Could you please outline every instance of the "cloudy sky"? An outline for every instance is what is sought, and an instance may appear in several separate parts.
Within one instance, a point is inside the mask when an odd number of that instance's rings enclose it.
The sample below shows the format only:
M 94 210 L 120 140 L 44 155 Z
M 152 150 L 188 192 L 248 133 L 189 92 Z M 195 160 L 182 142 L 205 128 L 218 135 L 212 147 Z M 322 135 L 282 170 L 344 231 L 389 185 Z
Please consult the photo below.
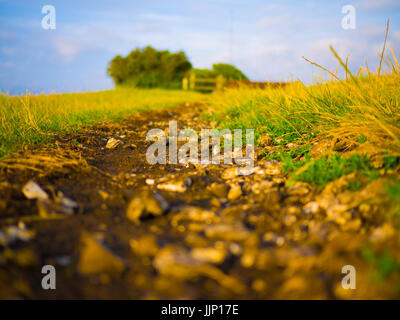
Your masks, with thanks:
M 64 92 L 98 90 L 114 87 L 106 73 L 107 64 L 117 54 L 125 55 L 135 48 L 150 45 L 158 49 L 167 49 L 171 51 L 184 50 L 195 68 L 208 68 L 217 62 L 225 62 L 234 64 L 253 80 L 287 80 L 291 77 L 312 82 L 313 74 L 318 70 L 300 58 L 304 56 L 328 68 L 336 68 L 337 63 L 328 48 L 331 43 L 342 56 L 350 55 L 349 62 L 352 69 L 357 70 L 367 57 L 370 68 L 374 68 L 378 61 L 377 52 L 382 49 L 387 18 L 391 21 L 389 43 L 400 57 L 400 0 L 295 0 L 265 1 L 257 0 L 196 0 L 192 1 L 164 0 L 129 1 L 119 0 L 25 0 L 0 1 L 0 91 L 20 95 L 28 90 L 34 93 L 47 92 Z M 56 30 L 46 30 L 42 28 L 42 7 L 49 4 L 56 8 Z M 345 5 L 353 5 L 356 10 L 356 30 L 343 30 L 341 23 L 344 16 L 341 9 Z

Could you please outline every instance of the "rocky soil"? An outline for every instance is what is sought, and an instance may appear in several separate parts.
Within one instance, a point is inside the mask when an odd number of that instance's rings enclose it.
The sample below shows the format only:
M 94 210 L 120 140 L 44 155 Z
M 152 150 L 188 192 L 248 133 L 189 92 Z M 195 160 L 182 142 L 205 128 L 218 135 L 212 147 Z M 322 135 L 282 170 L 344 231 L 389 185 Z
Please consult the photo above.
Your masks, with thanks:
M 199 104 L 186 104 L 167 111 L 155 111 L 130 116 L 120 123 L 110 122 L 84 128 L 76 133 L 56 137 L 53 145 L 26 151 L 15 158 L 0 162 L 0 298 L 179 299 L 309 299 L 398 298 L 395 284 L 399 283 L 398 274 L 391 275 L 387 281 L 374 281 L 374 266 L 363 258 L 361 252 L 365 246 L 400 248 L 399 236 L 385 220 L 378 205 L 367 201 L 376 198 L 380 179 L 357 192 L 344 192 L 340 187 L 346 177 L 319 191 L 307 184 L 297 183 L 288 187 L 279 162 L 258 159 L 248 176 L 238 175 L 236 165 L 148 165 L 145 155 L 150 142 L 145 141 L 146 133 L 153 128 L 167 129 L 170 120 L 177 120 L 179 128 L 201 129 L 209 127 L 200 117 L 206 106 Z M 57 290 L 42 290 L 43 265 L 54 265 L 57 272 Z M 357 289 L 345 290 L 342 286 L 342 268 L 345 264 L 354 266 L 357 272 Z

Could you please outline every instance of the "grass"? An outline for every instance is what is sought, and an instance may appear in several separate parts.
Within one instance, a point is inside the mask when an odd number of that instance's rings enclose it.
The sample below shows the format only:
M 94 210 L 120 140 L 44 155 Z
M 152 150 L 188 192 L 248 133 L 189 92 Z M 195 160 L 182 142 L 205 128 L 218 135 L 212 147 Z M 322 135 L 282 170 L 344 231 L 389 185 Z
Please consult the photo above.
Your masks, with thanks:
M 392 201 L 398 205 L 400 205 L 400 181 L 393 181 L 389 183 L 387 189 L 387 193 L 389 197 Z
M 394 51 L 390 48 L 390 53 L 382 52 L 378 69 L 374 72 L 362 66 L 357 74 L 352 74 L 346 65 L 331 46 L 331 51 L 344 71 L 345 78 L 341 79 L 334 73 L 313 62 L 306 60 L 330 73 L 331 78 L 328 82 L 317 76 L 315 85 L 305 84 L 299 81 L 291 82 L 284 87 L 260 89 L 239 88 L 228 90 L 221 94 L 213 97 L 211 101 L 214 112 L 208 118 L 217 122 L 220 128 L 228 128 L 255 129 L 256 139 L 266 134 L 273 139 L 272 145 L 258 154 L 268 159 L 283 161 L 283 170 L 289 173 L 292 179 L 314 184 L 321 189 L 327 184 L 355 170 L 360 181 L 350 181 L 347 190 L 358 191 L 364 183 L 380 177 L 379 171 L 370 164 L 367 154 L 385 153 L 383 169 L 394 169 L 399 165 L 400 147 L 400 67 Z M 331 148 L 327 148 L 319 158 L 312 159 L 310 155 L 313 143 L 322 140 L 330 142 Z M 363 155 L 341 156 L 342 152 L 359 147 L 364 146 Z M 391 194 L 397 193 L 397 186 L 392 188 Z M 295 143 L 296 147 L 288 147 L 288 143 Z
M 299 158 L 303 156 L 308 157 L 311 145 L 309 144 L 305 144 L 299 146 L 295 148 L 290 148 L 286 151 L 284 147 L 282 146 L 278 149 L 268 153 L 268 152 L 265 151 L 260 153 L 261 155 L 263 154 L 265 159 L 272 160 L 280 160 L 285 161 L 283 160 L 287 158 L 288 159 L 286 160 Z
M 352 75 L 345 64 L 347 79 L 339 80 L 336 75 L 329 81 L 320 80 L 316 85 L 308 85 L 298 81 L 291 82 L 286 86 L 279 88 L 256 89 L 242 88 L 228 90 L 212 99 L 212 105 L 215 111 L 209 118 L 216 121 L 221 128 L 252 128 L 256 129 L 256 138 L 267 133 L 273 138 L 275 144 L 285 144 L 292 142 L 308 143 L 316 137 L 325 137 L 334 140 L 345 138 L 349 146 L 369 142 L 388 152 L 400 155 L 400 93 L 399 89 L 400 75 L 400 68 L 393 50 L 391 55 L 386 55 L 384 62 L 390 67 L 373 73 L 366 67 L 361 67 L 357 75 Z M 332 47 L 333 54 L 337 54 Z
M 83 125 L 92 124 L 106 120 L 119 120 L 125 115 L 139 111 L 170 107 L 185 102 L 195 102 L 204 100 L 205 96 L 197 92 L 154 89 L 148 89 L 116 88 L 118 89 L 97 92 L 64 94 L 36 95 L 27 94 L 22 96 L 10 96 L 0 93 L 0 158 L 8 156 L 27 145 L 49 142 L 53 133 L 71 132 L 78 129 Z
M 400 158 L 393 156 L 387 156 L 383 158 L 383 163 L 382 168 L 378 169 L 373 167 L 370 162 L 367 155 L 361 156 L 357 154 L 354 154 L 346 158 L 339 154 L 333 154 L 333 155 L 313 160 L 308 156 L 304 160 L 295 162 L 291 157 L 283 157 L 283 170 L 290 173 L 293 180 L 301 181 L 316 185 L 318 189 L 322 189 L 327 184 L 343 176 L 357 171 L 359 174 L 367 177 L 367 182 L 378 178 L 380 169 L 390 170 L 395 168 L 398 164 Z M 349 190 L 358 191 L 361 187 L 361 181 L 350 181 L 348 187 Z
M 400 272 L 400 262 L 395 260 L 392 256 L 386 249 L 383 253 L 379 255 L 375 253 L 372 249 L 368 247 L 364 247 L 362 251 L 362 257 L 367 261 L 373 264 L 376 269 L 376 273 L 374 275 L 374 281 L 383 281 L 388 278 L 391 274 Z M 397 286 L 397 289 L 400 293 L 400 282 Z
M 388 211 L 390 215 L 391 216 L 396 219 L 392 222 L 398 228 L 400 228 L 400 182 L 399 180 L 392 177 L 388 182 L 386 186 L 387 202 L 388 200 L 389 206 Z

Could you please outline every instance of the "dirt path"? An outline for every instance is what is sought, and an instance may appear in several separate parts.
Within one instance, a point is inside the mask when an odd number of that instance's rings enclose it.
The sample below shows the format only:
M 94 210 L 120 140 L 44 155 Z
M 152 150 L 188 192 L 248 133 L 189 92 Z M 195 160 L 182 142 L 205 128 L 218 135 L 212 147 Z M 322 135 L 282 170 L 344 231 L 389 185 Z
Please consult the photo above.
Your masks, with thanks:
M 256 162 L 257 170 L 250 176 L 237 176 L 229 165 L 215 166 L 149 165 L 145 159 L 146 150 L 150 143 L 145 141 L 146 132 L 152 128 L 168 128 L 169 120 L 177 120 L 180 128 L 190 127 L 197 130 L 208 126 L 201 121 L 202 105 L 183 105 L 170 110 L 145 113 L 131 116 L 121 123 L 106 123 L 86 128 L 75 134 L 56 138 L 56 145 L 27 153 L 21 157 L 3 162 L 0 168 L 0 298 L 108 298 L 149 299 L 162 298 L 207 299 L 256 298 L 368 298 L 393 297 L 386 285 L 370 285 L 371 266 L 362 259 L 360 252 L 364 242 L 371 234 L 360 231 L 360 223 L 379 226 L 381 222 L 358 213 L 352 214 L 344 225 L 327 217 L 327 213 L 316 204 L 317 191 L 300 184 L 288 188 L 284 186 L 285 177 L 279 169 L 279 164 L 262 160 Z M 31 178 L 51 197 L 48 201 L 27 200 L 21 190 Z M 354 265 L 357 270 L 357 290 L 344 290 L 341 285 L 343 276 L 341 272 L 343 265 Z M 43 265 L 54 265 L 57 272 L 57 290 L 43 290 L 41 286 Z M 120 140 L 124 143 L 113 149 L 104 148 L 110 137 Z M 77 207 L 63 203 L 66 198 L 76 201 Z

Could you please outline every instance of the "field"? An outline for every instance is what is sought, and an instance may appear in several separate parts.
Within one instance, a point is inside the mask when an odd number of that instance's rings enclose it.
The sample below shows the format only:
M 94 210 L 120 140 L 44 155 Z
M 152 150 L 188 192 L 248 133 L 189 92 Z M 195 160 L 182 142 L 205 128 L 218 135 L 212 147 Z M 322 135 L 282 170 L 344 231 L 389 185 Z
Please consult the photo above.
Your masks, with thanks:
M 364 66 L 354 75 L 331 48 L 346 76 L 340 80 L 335 72 L 328 71 L 331 78 L 328 82 L 319 77 L 314 85 L 293 82 L 283 87 L 261 89 L 241 87 L 207 95 L 189 91 L 122 89 L 81 94 L 27 95 L 19 97 L 0 96 L 1 133 L 0 160 L 0 226 L 0 297 L 55 297 L 39 288 L 40 265 L 57 264 L 58 289 L 55 294 L 57 298 L 228 299 L 265 299 L 276 298 L 311 299 L 398 298 L 400 285 L 399 229 L 400 225 L 400 68 L 394 52 L 382 57 L 382 65 L 374 72 Z M 257 160 L 249 176 L 239 176 L 235 167 L 226 164 L 148 165 L 145 155 L 150 142 L 144 140 L 151 127 L 167 130 L 170 120 L 177 120 L 179 128 L 255 129 Z M 354 266 L 357 271 L 357 290 L 346 290 L 342 285 L 342 266 Z M 26 183 L 32 179 L 40 190 L 32 199 L 26 199 Z M 117 145 L 106 148 L 111 138 L 118 141 Z
M 19 149 L 39 143 L 48 142 L 52 134 L 71 132 L 78 129 L 83 125 L 93 124 L 105 120 L 117 120 L 128 114 L 145 110 L 151 110 L 170 107 L 185 102 L 201 101 L 204 97 L 199 93 L 179 91 L 154 89 L 136 89 L 120 87 L 114 90 L 95 92 L 66 94 L 36 95 L 27 94 L 22 96 L 8 96 L 4 94 L 0 94 L 0 117 L 1 121 L 0 134 L 0 157 L 4 157 Z

